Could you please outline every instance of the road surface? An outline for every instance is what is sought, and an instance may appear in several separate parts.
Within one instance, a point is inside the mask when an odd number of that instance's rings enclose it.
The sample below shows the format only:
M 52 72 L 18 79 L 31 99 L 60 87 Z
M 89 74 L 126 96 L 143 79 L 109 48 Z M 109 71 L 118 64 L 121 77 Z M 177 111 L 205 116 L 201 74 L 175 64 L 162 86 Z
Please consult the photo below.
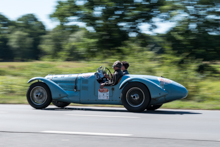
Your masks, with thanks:
M 156 111 L 148 111 L 141 113 L 132 113 L 123 108 L 95 107 L 70 106 L 64 109 L 60 109 L 50 105 L 47 109 L 41 110 L 37 110 L 28 105 L 10 105 L 0 104 L 0 147 L 34 147 L 55 146 L 53 147 L 63 146 L 67 147 L 76 146 L 113 147 L 134 147 L 149 146 L 172 147 L 192 146 L 193 147 L 220 147 L 220 111 L 198 110 L 186 110 L 160 109 Z

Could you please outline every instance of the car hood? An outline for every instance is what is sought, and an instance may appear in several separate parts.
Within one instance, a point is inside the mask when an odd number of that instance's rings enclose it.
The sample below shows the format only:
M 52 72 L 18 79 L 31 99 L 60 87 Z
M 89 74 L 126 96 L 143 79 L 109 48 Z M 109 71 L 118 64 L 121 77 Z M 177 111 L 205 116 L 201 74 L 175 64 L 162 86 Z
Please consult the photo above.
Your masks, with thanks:
M 62 74 L 52 75 L 50 74 L 45 77 L 47 79 L 49 79 L 56 82 L 67 82 L 65 81 L 74 82 L 77 76 L 77 78 L 83 77 L 84 78 L 88 78 L 94 75 L 94 73 L 81 73 L 79 74 Z

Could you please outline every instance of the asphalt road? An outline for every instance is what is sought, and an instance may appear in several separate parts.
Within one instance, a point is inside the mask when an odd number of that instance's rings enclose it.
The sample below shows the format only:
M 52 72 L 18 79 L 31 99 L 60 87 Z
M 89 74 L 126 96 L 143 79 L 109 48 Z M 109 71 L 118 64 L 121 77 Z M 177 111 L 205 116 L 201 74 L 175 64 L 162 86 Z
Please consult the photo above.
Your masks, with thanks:
M 93 107 L 80 107 L 70 106 L 65 109 L 61 109 L 51 106 L 43 110 L 38 110 L 34 109 L 28 105 L 0 105 L 0 147 L 34 147 L 55 146 L 53 147 L 63 146 L 67 147 L 78 146 L 113 147 L 139 147 L 143 146 L 176 147 L 188 146 L 197 147 L 220 147 L 220 111 L 194 110 L 182 110 L 160 109 L 156 111 L 148 111 L 141 113 L 132 113 L 127 111 L 123 108 Z

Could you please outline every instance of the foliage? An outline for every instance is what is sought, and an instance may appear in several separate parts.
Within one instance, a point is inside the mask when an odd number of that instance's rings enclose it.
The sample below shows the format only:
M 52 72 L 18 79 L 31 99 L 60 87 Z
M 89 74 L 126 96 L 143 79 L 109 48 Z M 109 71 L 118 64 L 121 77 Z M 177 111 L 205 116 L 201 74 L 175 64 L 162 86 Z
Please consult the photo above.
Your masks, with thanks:
M 75 0 L 66 0 L 64 1 L 59 1 L 56 7 L 56 11 L 51 15 L 52 18 L 56 18 L 60 21 L 61 25 L 67 25 L 72 22 L 76 21 L 77 22 L 81 22 L 85 23 L 87 28 L 96 33 L 92 35 L 92 36 L 98 39 L 97 46 L 100 51 L 112 50 L 113 49 L 121 46 L 123 42 L 129 39 L 129 33 L 141 33 L 139 26 L 144 23 L 151 23 L 152 18 L 159 14 L 159 7 L 165 4 L 165 0 L 159 0 L 155 1 L 149 0 L 138 1 L 130 0 L 104 0 L 106 1 L 92 0 L 83 1 Z M 114 51 L 120 51 L 119 49 Z
M 21 61 L 31 59 L 37 60 L 39 59 L 40 51 L 39 47 L 41 40 L 41 36 L 46 34 L 45 29 L 45 28 L 42 22 L 38 21 L 38 19 L 32 14 L 27 14 L 17 19 L 17 21 L 13 22 L 8 20 L 5 16 L 1 15 L 0 16 L 0 54 L 0 59 L 4 61 L 11 60 L 19 60 Z
M 76 26 L 71 26 L 72 29 L 67 29 L 67 27 L 70 28 L 70 26 L 67 26 L 64 30 L 62 26 L 57 26 L 57 27 L 47 34 L 48 35 L 43 36 L 43 40 L 40 46 L 42 50 L 43 54 L 42 60 L 51 60 L 49 59 L 55 60 L 59 59 L 65 61 L 80 60 L 93 57 L 95 56 L 96 48 L 95 43 L 96 45 L 97 39 L 89 39 L 84 36 L 88 36 L 88 32 Z
M 31 48 L 33 44 L 33 39 L 28 37 L 28 34 L 24 32 L 20 31 L 16 31 L 14 32 L 9 36 L 9 40 L 8 44 L 11 48 L 11 50 L 12 50 L 14 54 L 14 58 L 17 60 L 18 59 L 22 60 L 27 59 L 30 57 L 31 53 L 30 47 Z
M 178 63 L 182 63 L 188 58 L 192 58 L 200 59 L 203 61 L 220 60 L 219 53 L 220 55 L 220 42 L 218 41 L 220 38 L 220 30 L 219 26 L 220 26 L 219 16 L 220 12 L 218 10 L 220 5 L 214 0 L 187 0 L 185 1 L 177 0 L 176 3 L 181 4 L 183 7 L 177 10 L 173 10 L 170 8 L 172 13 L 175 11 L 175 15 L 169 19 L 176 22 L 176 26 L 169 31 L 168 33 L 163 36 L 165 38 L 165 42 L 169 42 L 170 46 L 166 49 L 169 54 L 171 49 L 175 55 L 181 55 L 182 59 Z
M 16 23 L 16 29 L 15 27 L 14 31 L 18 30 L 27 33 L 27 37 L 25 38 L 29 38 L 29 41 L 31 38 L 32 42 L 31 45 L 28 46 L 29 54 L 27 58 L 25 59 L 33 59 L 37 60 L 39 59 L 40 51 L 39 47 L 41 40 L 41 36 L 44 35 L 45 35 L 46 31 L 45 32 L 45 27 L 42 22 L 38 21 L 38 19 L 32 14 L 28 14 L 18 18 L 18 19 Z
M 0 61 L 3 60 L 9 60 L 13 58 L 13 54 L 8 45 L 7 46 L 8 40 L 8 35 L 10 34 L 10 30 L 9 28 L 12 24 L 13 23 L 4 16 L 0 14 Z
M 159 54 L 170 54 L 180 57 L 176 64 L 184 64 L 189 59 L 198 59 L 201 61 L 212 61 L 219 60 L 220 47 L 219 40 L 219 4 L 214 0 L 177 0 L 173 1 L 159 0 L 128 0 L 124 1 L 110 0 L 103 1 L 91 0 L 84 1 L 76 0 L 60 0 L 57 5 L 55 11 L 50 17 L 57 20 L 61 23 L 52 30 L 46 32 L 43 23 L 36 18 L 33 14 L 28 14 L 21 17 L 15 21 L 10 21 L 4 16 L 0 14 L 0 60 L 5 61 L 12 60 L 18 60 L 22 61 L 29 60 L 65 60 L 67 61 L 87 59 L 97 57 L 107 58 L 110 54 L 118 56 L 129 55 L 133 52 L 126 51 L 121 48 L 128 47 L 134 43 L 141 47 L 145 47 L 145 50 L 150 50 Z M 139 27 L 140 25 L 149 24 L 152 31 L 156 26 L 155 19 L 162 21 L 174 21 L 177 25 L 165 34 L 159 34 L 149 35 L 143 34 Z M 73 24 L 77 22 L 81 22 L 85 25 L 80 27 Z

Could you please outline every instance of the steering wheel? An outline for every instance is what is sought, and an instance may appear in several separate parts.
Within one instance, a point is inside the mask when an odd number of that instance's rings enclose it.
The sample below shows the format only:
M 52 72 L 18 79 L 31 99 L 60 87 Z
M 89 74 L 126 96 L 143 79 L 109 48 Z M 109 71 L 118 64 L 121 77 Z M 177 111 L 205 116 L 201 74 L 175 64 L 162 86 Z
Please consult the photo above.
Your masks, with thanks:
M 112 78 L 112 74 L 110 70 L 106 67 L 104 67 L 105 74 L 107 69 L 107 76 L 108 74 L 111 80 Z M 110 73 L 110 74 L 109 75 L 109 73 Z

